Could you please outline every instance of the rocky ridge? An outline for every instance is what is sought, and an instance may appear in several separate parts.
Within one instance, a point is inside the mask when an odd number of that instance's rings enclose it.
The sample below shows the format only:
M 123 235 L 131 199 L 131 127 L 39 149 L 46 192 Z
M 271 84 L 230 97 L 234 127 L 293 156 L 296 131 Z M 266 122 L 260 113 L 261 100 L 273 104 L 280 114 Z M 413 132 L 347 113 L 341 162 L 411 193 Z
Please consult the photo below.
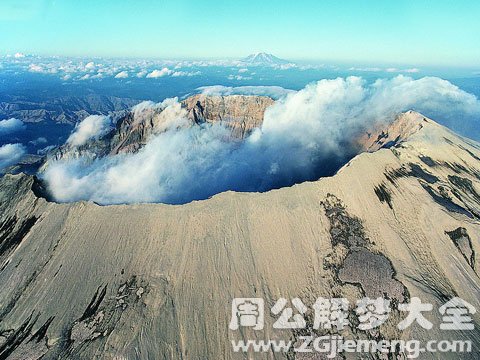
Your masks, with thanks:
M 140 149 L 155 135 L 165 131 L 173 117 L 185 117 L 189 121 L 183 126 L 196 126 L 206 123 L 221 123 L 231 130 L 232 140 L 240 140 L 246 137 L 255 128 L 259 127 L 262 123 L 265 110 L 275 102 L 270 97 L 234 95 L 226 96 L 208 96 L 199 94 L 188 98 L 172 107 L 153 105 L 135 107 L 129 112 L 118 120 L 114 129 L 100 139 L 91 140 L 82 146 L 71 146 L 67 144 L 59 148 L 51 157 L 55 160 L 68 159 L 80 157 L 94 158 L 123 153 L 131 153 L 136 152 Z
M 0 101 L 0 118 L 16 118 L 28 123 L 29 122 L 35 123 L 43 121 L 74 125 L 90 115 L 107 115 L 118 116 L 117 113 L 127 110 L 139 102 L 132 99 L 92 94 L 80 97 L 68 96 L 59 96 L 52 100 L 33 100 L 18 96 L 4 96 Z

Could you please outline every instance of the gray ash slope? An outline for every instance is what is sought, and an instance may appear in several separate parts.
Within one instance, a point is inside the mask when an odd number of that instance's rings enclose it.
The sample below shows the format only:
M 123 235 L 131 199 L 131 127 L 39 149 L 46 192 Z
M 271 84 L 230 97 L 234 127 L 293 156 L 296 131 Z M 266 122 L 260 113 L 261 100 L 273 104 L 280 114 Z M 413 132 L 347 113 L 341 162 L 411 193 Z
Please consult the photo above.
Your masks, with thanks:
M 90 202 L 56 204 L 43 199 L 35 178 L 24 175 L 5 175 L 0 183 L 0 358 L 15 359 L 157 359 L 232 359 L 245 357 L 232 352 L 230 339 L 256 338 L 254 331 L 228 332 L 232 297 L 262 297 L 270 308 L 278 298 L 301 297 L 310 307 L 316 297 L 347 297 L 352 305 L 363 296 L 387 295 L 394 304 L 416 296 L 438 308 L 455 295 L 480 308 L 480 284 L 478 264 L 480 225 L 480 145 L 460 137 L 418 113 L 410 112 L 398 118 L 384 133 L 365 142 L 366 152 L 355 157 L 334 176 L 262 194 L 226 192 L 207 200 L 179 206 L 152 204 L 98 206 Z M 417 339 L 423 341 L 434 339 L 472 340 L 473 352 L 462 357 L 476 359 L 480 350 L 480 314 L 473 315 L 477 331 L 439 331 L 441 316 L 436 312 L 426 315 L 435 326 L 428 332 L 415 325 L 402 332 L 395 326 L 402 317 L 395 306 L 387 322 L 373 332 L 347 328 L 342 334 L 348 339 Z M 302 358 L 302 354 L 266 353 L 255 358 Z M 294 340 L 314 330 L 286 331 L 281 337 Z M 276 318 L 266 313 L 266 328 L 271 329 Z M 447 353 L 441 357 L 456 359 L 458 354 Z M 437 358 L 436 354 L 422 354 L 422 358 Z M 308 312 L 307 317 L 310 330 L 312 314 Z M 369 359 L 381 358 L 379 354 L 370 354 Z

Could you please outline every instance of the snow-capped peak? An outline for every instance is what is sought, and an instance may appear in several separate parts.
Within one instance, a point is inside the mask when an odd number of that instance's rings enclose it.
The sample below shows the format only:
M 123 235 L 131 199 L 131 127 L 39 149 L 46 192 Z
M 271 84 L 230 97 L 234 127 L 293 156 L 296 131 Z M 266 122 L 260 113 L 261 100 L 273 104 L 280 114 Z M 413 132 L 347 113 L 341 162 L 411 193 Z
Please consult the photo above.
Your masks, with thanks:
M 271 54 L 261 52 L 253 54 L 252 54 L 241 60 L 243 62 L 247 64 L 254 65 L 280 65 L 286 64 L 290 63 L 286 60 L 281 59 Z

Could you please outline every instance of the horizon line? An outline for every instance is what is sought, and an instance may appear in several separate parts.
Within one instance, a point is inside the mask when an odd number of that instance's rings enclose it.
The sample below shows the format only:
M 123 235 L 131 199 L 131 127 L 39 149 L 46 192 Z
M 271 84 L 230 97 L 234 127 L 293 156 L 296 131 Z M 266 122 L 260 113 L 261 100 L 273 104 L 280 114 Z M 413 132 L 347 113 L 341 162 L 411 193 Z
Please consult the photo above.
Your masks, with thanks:
M 19 51 L 13 52 L 0 52 L 0 58 L 13 58 L 17 60 L 21 60 L 27 58 L 52 59 L 77 59 L 82 60 L 89 59 L 93 60 L 97 59 L 108 60 L 150 60 L 181 61 L 236 61 L 240 62 L 247 57 L 256 54 L 262 53 L 274 56 L 280 59 L 294 64 L 309 65 L 347 65 L 370 66 L 396 66 L 419 67 L 436 68 L 471 69 L 480 70 L 480 65 L 468 64 L 452 64 L 430 63 L 421 62 L 417 63 L 393 62 L 380 61 L 376 62 L 358 60 L 332 59 L 310 58 L 284 58 L 268 52 L 253 52 L 243 57 L 225 56 L 221 57 L 217 56 L 209 56 L 205 57 L 199 56 L 170 56 L 150 55 L 146 56 L 128 55 L 67 55 L 31 53 Z M 16 57 L 14 56 L 21 53 L 22 57 Z

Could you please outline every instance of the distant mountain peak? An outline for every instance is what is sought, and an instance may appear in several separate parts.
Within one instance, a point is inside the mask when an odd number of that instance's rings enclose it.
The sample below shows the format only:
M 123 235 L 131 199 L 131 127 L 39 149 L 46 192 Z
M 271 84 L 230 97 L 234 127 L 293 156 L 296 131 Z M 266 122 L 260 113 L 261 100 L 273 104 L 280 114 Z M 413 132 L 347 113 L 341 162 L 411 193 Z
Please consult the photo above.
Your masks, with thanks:
M 262 52 L 258 52 L 250 55 L 243 59 L 241 61 L 247 64 L 256 65 L 282 65 L 287 64 L 290 62 L 289 61 L 282 59 L 279 58 L 271 54 Z

